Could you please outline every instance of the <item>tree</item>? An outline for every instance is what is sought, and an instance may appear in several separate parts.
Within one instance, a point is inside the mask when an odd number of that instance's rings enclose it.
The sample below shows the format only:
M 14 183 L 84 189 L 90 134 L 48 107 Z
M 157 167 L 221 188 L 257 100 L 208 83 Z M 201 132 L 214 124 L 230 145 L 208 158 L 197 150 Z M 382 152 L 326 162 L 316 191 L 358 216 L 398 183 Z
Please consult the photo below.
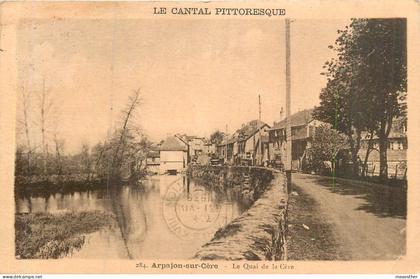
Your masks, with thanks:
M 121 169 L 125 161 L 131 154 L 131 145 L 135 139 L 135 133 L 140 134 L 140 129 L 133 124 L 133 120 L 140 104 L 140 89 L 136 89 L 129 98 L 126 108 L 122 111 L 121 118 L 121 127 L 115 130 L 110 140 L 103 146 L 104 150 L 102 151 L 101 158 L 105 158 L 107 163 L 107 174 L 109 178 L 119 180 L 122 174 Z
M 366 130 L 368 123 L 367 119 L 369 114 L 367 107 L 362 105 L 364 101 L 358 95 L 358 91 L 354 90 L 351 84 L 352 80 L 347 77 L 352 75 L 349 65 L 344 65 L 334 59 L 330 62 L 326 62 L 327 70 L 326 74 L 328 78 L 327 85 L 321 92 L 320 96 L 321 102 L 320 106 L 314 110 L 314 118 L 331 125 L 337 131 L 347 136 L 351 155 L 352 165 L 352 172 L 353 176 L 358 176 L 358 154 L 363 131 Z
M 97 143 L 92 149 L 92 161 L 94 162 L 93 167 L 93 171 L 96 175 L 97 177 L 104 178 L 108 168 L 107 169 L 106 162 L 108 161 L 107 158 L 108 149 L 111 147 L 105 142 L 104 144 L 100 143 Z M 89 177 L 88 175 L 88 180 L 90 180 L 92 175 L 92 173 Z
M 47 176 L 47 161 L 49 156 L 48 139 L 49 129 L 52 123 L 51 124 L 52 119 L 58 117 L 55 115 L 54 106 L 53 100 L 49 93 L 45 87 L 45 79 L 43 80 L 42 89 L 38 95 L 40 117 L 39 120 L 39 126 L 41 134 L 41 140 L 42 162 L 42 166 L 43 174 Z
M 387 159 L 388 137 L 391 131 L 393 120 L 398 117 L 404 116 L 406 112 L 404 102 L 406 98 L 407 82 L 406 38 L 406 19 L 371 19 L 363 21 L 365 25 L 362 31 L 355 42 L 355 47 L 358 51 L 363 63 L 360 69 L 360 75 L 363 76 L 367 94 L 371 102 L 370 109 L 370 117 L 374 122 L 373 129 L 379 141 L 380 169 L 380 176 L 384 179 L 388 178 Z
M 343 30 L 338 31 L 339 35 L 334 46 L 330 46 L 338 55 L 325 64 L 326 70 L 323 74 L 327 76 L 327 85 L 320 93 L 321 105 L 314 112 L 315 118 L 328 123 L 348 137 L 352 158 L 354 175 L 358 174 L 358 166 L 357 155 L 360 148 L 360 141 L 363 134 L 368 135 L 371 139 L 375 136 L 379 139 L 380 161 L 380 174 L 382 178 L 387 178 L 387 139 L 391 130 L 393 119 L 405 114 L 405 108 L 400 104 L 406 99 L 406 19 L 353 19 L 350 25 Z
M 211 134 L 210 137 L 210 142 L 214 144 L 220 144 L 223 140 L 225 136 L 225 133 L 222 132 L 218 130 L 217 130 Z
M 365 140 L 367 140 L 367 143 L 365 157 L 363 162 L 362 171 L 362 176 L 366 176 L 368 169 L 368 161 L 370 153 L 374 150 L 375 150 L 375 139 L 376 141 L 375 134 L 375 129 L 371 127 L 365 136 Z
M 310 163 L 314 171 L 319 172 L 321 167 L 324 161 L 329 161 L 331 164 L 331 169 L 334 175 L 336 168 L 337 154 L 338 156 L 339 152 L 348 146 L 348 142 L 346 137 L 335 130 L 331 128 L 331 126 L 327 124 L 323 124 L 316 128 L 313 137 L 311 146 L 309 150 Z
M 57 137 L 57 133 L 54 133 L 54 141 L 56 157 L 56 166 L 55 168 L 56 174 L 60 175 L 63 174 L 63 154 L 64 144 L 64 140 L 60 139 Z
M 81 152 L 80 154 L 81 156 L 80 160 L 81 168 L 81 173 L 85 174 L 88 181 L 91 179 L 91 168 L 92 160 L 90 154 L 90 149 L 88 144 L 87 143 L 83 143 L 81 148 Z
M 152 143 L 142 134 L 140 134 L 136 137 L 132 137 L 132 140 L 128 142 L 127 147 L 125 162 L 125 164 L 128 170 L 130 178 L 134 181 L 136 181 L 140 178 L 146 174 L 146 162 L 147 156 L 152 147 Z
M 24 87 L 22 87 L 21 90 L 21 95 L 22 107 L 23 117 L 22 121 L 18 121 L 18 124 L 21 124 L 24 131 L 25 137 L 26 148 L 25 149 L 22 145 L 18 149 L 20 155 L 21 155 L 25 152 L 22 150 L 26 149 L 26 174 L 29 175 L 31 174 L 31 156 L 32 152 L 30 135 L 29 128 L 29 105 L 30 107 L 29 100 L 30 102 L 28 91 L 27 93 Z M 22 167 L 22 172 L 20 173 L 23 173 L 23 169 Z

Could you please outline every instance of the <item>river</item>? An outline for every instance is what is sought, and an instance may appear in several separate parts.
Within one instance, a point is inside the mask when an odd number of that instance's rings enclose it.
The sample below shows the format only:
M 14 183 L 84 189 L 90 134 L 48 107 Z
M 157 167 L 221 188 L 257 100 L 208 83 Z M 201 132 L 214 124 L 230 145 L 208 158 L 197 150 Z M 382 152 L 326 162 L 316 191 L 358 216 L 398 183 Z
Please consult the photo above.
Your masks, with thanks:
M 227 190 L 222 193 L 214 191 L 181 175 L 173 176 L 164 175 L 149 177 L 140 184 L 135 186 L 124 186 L 103 188 L 96 190 L 65 193 L 55 193 L 27 194 L 16 197 L 16 209 L 17 213 L 33 212 L 45 212 L 54 213 L 70 211 L 99 210 L 112 213 L 117 217 L 115 224 L 94 233 L 86 235 L 84 244 L 80 250 L 73 252 L 66 257 L 75 258 L 124 258 L 147 259 L 187 259 L 193 257 L 195 253 L 201 246 L 209 241 L 217 230 L 230 222 L 244 211 L 245 207 L 232 191 Z

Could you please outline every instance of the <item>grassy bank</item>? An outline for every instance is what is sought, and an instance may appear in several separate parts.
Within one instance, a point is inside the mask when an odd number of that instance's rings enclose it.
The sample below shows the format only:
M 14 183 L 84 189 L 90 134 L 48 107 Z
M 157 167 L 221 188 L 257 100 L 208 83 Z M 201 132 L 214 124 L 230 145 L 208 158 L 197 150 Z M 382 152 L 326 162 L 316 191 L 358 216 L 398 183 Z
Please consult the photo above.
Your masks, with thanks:
M 294 185 L 292 194 L 289 199 L 288 210 L 288 260 L 346 260 L 345 254 L 341 251 L 333 233 L 331 225 L 319 214 L 319 206 L 314 199 L 313 199 Z
M 15 221 L 15 236 L 16 258 L 36 258 L 40 259 L 53 258 L 59 258 L 84 245 L 84 234 L 91 233 L 109 225 L 113 222 L 113 216 L 104 212 L 94 211 L 87 211 L 85 212 L 71 212 L 55 214 L 44 213 L 24 214 L 17 214 Z

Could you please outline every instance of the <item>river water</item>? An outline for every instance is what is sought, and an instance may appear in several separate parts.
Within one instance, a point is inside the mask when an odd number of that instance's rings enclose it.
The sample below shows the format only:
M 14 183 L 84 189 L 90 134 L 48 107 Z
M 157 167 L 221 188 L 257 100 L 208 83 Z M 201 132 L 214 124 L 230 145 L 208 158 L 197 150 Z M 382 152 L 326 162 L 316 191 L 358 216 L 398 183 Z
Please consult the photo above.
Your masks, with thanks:
M 211 239 L 217 230 L 230 222 L 245 210 L 245 206 L 238 200 L 233 192 L 227 191 L 222 193 L 211 190 L 209 188 L 189 180 L 187 177 L 179 175 L 175 176 L 164 175 L 150 177 L 137 186 L 128 186 L 114 187 L 88 191 L 65 193 L 47 193 L 32 195 L 16 196 L 16 209 L 17 213 L 34 212 L 46 212 L 53 213 L 69 211 L 99 210 L 112 213 L 117 217 L 115 224 L 94 233 L 86 235 L 84 244 L 80 250 L 73 252 L 66 257 L 77 258 L 124 258 L 147 259 L 190 259 L 200 247 Z

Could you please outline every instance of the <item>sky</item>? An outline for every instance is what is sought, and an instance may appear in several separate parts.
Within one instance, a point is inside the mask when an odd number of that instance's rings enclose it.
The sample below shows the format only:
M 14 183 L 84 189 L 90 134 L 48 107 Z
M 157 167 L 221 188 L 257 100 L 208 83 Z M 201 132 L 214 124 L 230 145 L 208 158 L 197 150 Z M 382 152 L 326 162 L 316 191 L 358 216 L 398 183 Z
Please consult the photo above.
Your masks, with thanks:
M 135 89 L 140 88 L 142 103 L 135 121 L 153 141 L 158 141 L 171 134 L 180 133 L 207 137 L 217 129 L 232 133 L 244 123 L 258 118 L 258 95 L 261 95 L 262 120 L 270 124 L 279 120 L 281 107 L 285 107 L 285 27 L 283 19 L 195 19 L 180 18 L 176 19 L 79 19 L 29 20 L 21 22 L 18 33 L 19 97 L 22 92 L 29 95 L 28 115 L 32 140 L 36 144 L 40 142 L 39 123 L 39 95 L 44 89 L 51 104 L 48 113 L 48 138 L 55 134 L 64 139 L 66 151 L 71 153 L 80 150 L 82 143 L 94 144 L 104 139 L 110 127 L 114 127 L 129 96 Z M 338 29 L 342 29 L 350 20 L 319 20 L 299 19 L 291 23 L 292 113 L 319 104 L 319 93 L 325 82 L 321 66 L 335 54 L 327 46 L 334 43 Z M 22 101 L 17 103 L 18 121 L 22 119 Z

